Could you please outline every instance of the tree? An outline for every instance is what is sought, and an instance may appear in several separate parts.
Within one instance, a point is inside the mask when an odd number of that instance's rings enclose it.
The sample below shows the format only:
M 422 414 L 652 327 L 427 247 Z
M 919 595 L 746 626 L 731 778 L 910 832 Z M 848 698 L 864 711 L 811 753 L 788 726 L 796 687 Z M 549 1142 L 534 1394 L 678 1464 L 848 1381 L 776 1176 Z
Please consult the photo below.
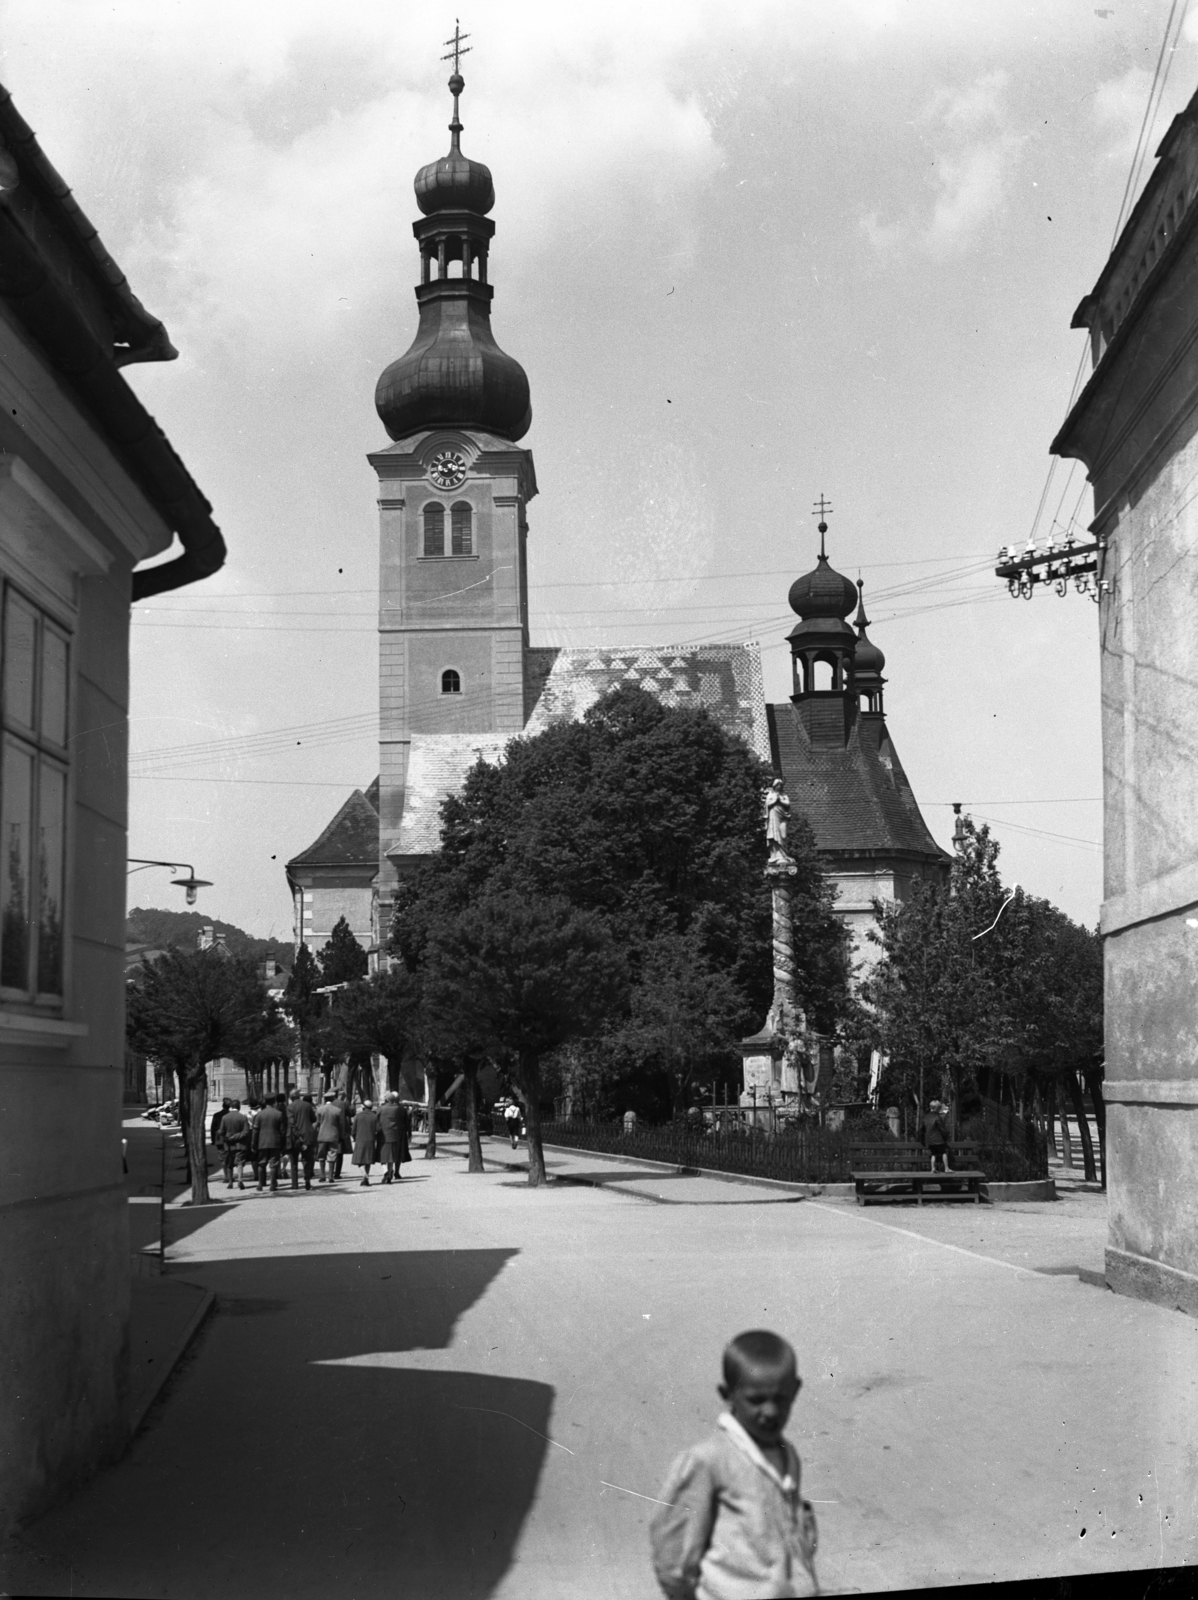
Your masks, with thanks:
M 292 969 L 283 993 L 283 1003 L 295 1024 L 299 1036 L 301 1059 L 305 1071 L 309 1071 L 314 1053 L 319 1020 L 323 1009 L 322 998 L 314 992 L 321 983 L 320 969 L 310 949 L 304 942 L 297 949 Z
M 369 966 L 367 954 L 350 928 L 347 920 L 343 915 L 334 926 L 320 957 L 321 981 L 323 985 L 339 984 L 356 980 L 365 976 Z
M 1021 1075 L 1061 1078 L 1068 1092 L 1077 1089 L 1077 1072 L 1093 1074 L 1102 1049 L 1102 969 L 1098 935 L 1079 927 L 1048 901 L 1003 886 L 997 867 L 999 847 L 986 826 L 979 828 L 963 817 L 957 856 L 947 883 L 918 882 L 904 902 L 875 905 L 882 955 L 863 991 L 872 1012 L 875 1043 L 889 1056 L 888 1085 L 924 1108 L 930 1096 L 947 1095 L 955 1115 L 964 1097 Z
M 414 975 L 400 964 L 390 970 L 351 982 L 347 989 L 333 997 L 320 1032 L 322 1049 L 330 1055 L 347 1059 L 356 1071 L 375 1054 L 383 1055 L 397 1067 L 406 1048 L 415 1041 L 419 1032 L 419 987 Z M 352 1081 L 346 1088 L 352 1093 Z
M 579 722 L 557 722 L 537 736 L 512 741 L 500 766 L 479 762 L 442 808 L 442 849 L 425 871 L 401 884 L 394 937 L 403 946 L 427 907 L 432 921 L 458 915 L 482 894 L 515 894 L 530 902 L 559 899 L 601 920 L 623 953 L 634 991 L 672 941 L 683 940 L 705 971 L 721 973 L 738 997 L 730 1027 L 724 1012 L 709 1049 L 759 1027 L 772 998 L 771 899 L 763 874 L 766 853 L 761 802 L 770 771 L 738 738 L 727 733 L 704 711 L 671 709 L 641 688 L 619 688 L 602 697 Z M 824 876 L 809 827 L 797 818 L 791 828 L 796 961 L 802 1003 L 820 1030 L 833 1032 L 848 1008 L 848 935 L 833 908 L 835 891 Z M 617 1047 L 595 1046 L 614 1072 Z M 620 1061 L 628 1066 L 632 1035 L 623 1034 Z
M 607 927 L 596 913 L 576 910 L 562 897 L 531 900 L 512 892 L 488 892 L 464 914 L 432 924 L 423 957 L 427 999 L 434 1027 L 469 1061 L 488 1055 L 512 1062 L 525 1105 L 531 1186 L 546 1182 L 540 1118 L 540 1058 L 569 1039 L 582 1037 L 602 1024 L 617 1006 L 625 981 L 623 965 Z
M 229 957 L 216 950 L 172 951 L 144 965 L 129 984 L 127 998 L 127 1041 L 131 1048 L 170 1067 L 178 1077 L 182 1127 L 188 1152 L 192 1183 L 192 1205 L 208 1201 L 205 1147 L 206 1064 L 222 1055 L 241 1059 L 261 1048 L 272 1027 L 267 994 L 252 961 Z
M 639 982 L 632 991 L 629 1021 L 609 1037 L 608 1048 L 616 1060 L 626 1053 L 639 1061 L 657 1061 L 669 1084 L 672 1109 L 675 1116 L 687 1106 L 695 1079 L 720 1055 L 732 1050 L 745 1001 L 733 979 L 714 964 L 694 937 L 662 933 L 643 952 Z

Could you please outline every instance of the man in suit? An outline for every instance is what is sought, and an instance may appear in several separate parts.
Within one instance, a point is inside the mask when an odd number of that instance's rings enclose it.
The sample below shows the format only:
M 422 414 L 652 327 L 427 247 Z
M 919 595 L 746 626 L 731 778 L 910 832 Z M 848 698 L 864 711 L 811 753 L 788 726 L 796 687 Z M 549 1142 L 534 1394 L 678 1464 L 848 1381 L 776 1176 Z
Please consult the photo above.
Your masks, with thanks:
M 302 1159 L 305 1189 L 311 1189 L 315 1159 L 317 1114 L 310 1096 L 301 1097 L 297 1089 L 291 1089 L 287 1108 L 288 1138 L 288 1149 L 290 1160 L 291 1188 L 297 1189 L 300 1163 Z
M 401 1175 L 400 1168 L 402 1162 L 411 1159 L 408 1145 L 409 1121 L 407 1110 L 400 1102 L 396 1091 L 388 1091 L 378 1115 L 382 1142 L 381 1159 L 386 1168 L 383 1183 L 388 1184 Z
M 228 1109 L 222 1116 L 218 1137 L 224 1160 L 224 1175 L 227 1186 L 233 1188 L 235 1168 L 238 1187 L 244 1191 L 243 1170 L 248 1150 L 251 1130 L 249 1122 L 242 1112 L 239 1099 L 232 1099 Z
M 277 1102 L 277 1097 L 268 1098 L 256 1117 L 254 1124 L 258 1165 L 258 1190 L 263 1189 L 266 1176 L 269 1170 L 271 1191 L 277 1191 L 280 1161 L 286 1142 L 286 1119 Z
M 324 1183 L 335 1181 L 336 1168 L 341 1155 L 344 1130 L 344 1118 L 340 1105 L 332 1092 L 326 1094 L 317 1122 L 317 1158 L 320 1164 L 320 1181 Z

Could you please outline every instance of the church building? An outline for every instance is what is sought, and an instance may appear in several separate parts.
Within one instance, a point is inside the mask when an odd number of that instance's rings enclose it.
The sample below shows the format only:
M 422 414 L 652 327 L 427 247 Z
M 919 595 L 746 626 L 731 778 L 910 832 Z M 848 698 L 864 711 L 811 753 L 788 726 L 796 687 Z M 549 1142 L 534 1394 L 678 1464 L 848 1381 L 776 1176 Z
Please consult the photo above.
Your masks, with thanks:
M 525 370 L 496 344 L 490 318 L 494 289 L 487 274 L 495 189 L 488 168 L 462 154 L 459 103 L 464 79 L 454 70 L 450 151 L 416 174 L 419 324 L 411 347 L 381 373 L 375 405 L 392 443 L 368 456 L 378 478 L 380 525 L 379 777 L 365 791 L 355 790 L 314 843 L 287 863 L 295 910 L 295 936 L 318 952 L 342 915 L 367 949 L 385 949 L 395 888 L 404 872 L 439 849 L 439 807 L 479 758 L 494 760 L 512 737 L 540 732 L 556 719 L 580 717 L 609 688 L 636 682 L 671 707 L 702 707 L 784 775 L 795 810 L 808 816 L 851 920 L 868 921 L 870 896 L 901 894 L 914 872 L 942 869 L 945 858 L 926 829 L 887 734 L 882 708 L 882 654 L 867 640 L 862 609 L 856 635 L 844 620 L 859 592 L 820 556 L 818 568 L 792 586 L 791 601 L 802 619 L 790 638 L 796 662 L 794 702 L 767 707 L 757 647 L 733 644 L 551 648 L 531 643 L 528 590 L 529 505 L 538 491 L 532 452 L 520 443 L 531 426 L 530 392 Z

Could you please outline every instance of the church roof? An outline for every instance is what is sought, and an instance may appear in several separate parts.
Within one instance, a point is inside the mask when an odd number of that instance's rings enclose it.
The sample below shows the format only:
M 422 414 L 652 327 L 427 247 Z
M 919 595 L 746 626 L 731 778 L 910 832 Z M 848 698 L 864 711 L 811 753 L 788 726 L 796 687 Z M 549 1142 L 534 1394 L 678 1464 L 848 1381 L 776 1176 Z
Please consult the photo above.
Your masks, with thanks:
M 807 817 L 820 852 L 921 855 L 941 862 L 951 859 L 929 833 L 884 721 L 879 717 L 859 717 L 846 744 L 828 748 L 813 745 L 792 703 L 767 706 L 773 763 L 781 773 L 794 813 Z
M 533 708 L 522 734 L 535 737 L 556 720 L 578 720 L 606 691 L 632 682 L 656 695 L 666 706 L 706 709 L 726 730 L 740 736 L 764 761 L 771 759 L 759 655 L 755 645 L 708 645 L 568 649 L 547 647 L 529 649 L 526 667 L 526 697 Z M 424 734 L 412 733 L 403 814 L 395 856 L 430 855 L 440 849 L 440 807 L 445 798 L 460 791 L 466 775 L 479 757 L 497 762 L 510 739 L 521 735 L 468 733 Z
M 378 862 L 379 817 L 376 807 L 359 788 L 355 790 L 314 842 L 288 862 L 288 870 L 297 866 L 335 866 Z M 370 786 L 376 803 L 378 796 L 378 779 Z
M 403 810 L 398 845 L 389 853 L 393 856 L 432 855 L 440 849 L 440 807 L 446 797 L 460 792 L 467 774 L 480 757 L 493 762 L 498 760 L 513 735 L 485 733 L 422 734 L 413 732 L 411 736 Z M 377 818 L 375 828 L 375 853 L 378 849 Z
M 771 759 L 759 652 L 755 644 L 608 647 L 530 650 L 528 696 L 533 706 L 525 731 L 529 735 L 541 732 L 555 719 L 576 720 L 607 691 L 625 684 L 636 684 L 672 708 L 706 709 L 726 731 L 740 736 L 764 761 Z

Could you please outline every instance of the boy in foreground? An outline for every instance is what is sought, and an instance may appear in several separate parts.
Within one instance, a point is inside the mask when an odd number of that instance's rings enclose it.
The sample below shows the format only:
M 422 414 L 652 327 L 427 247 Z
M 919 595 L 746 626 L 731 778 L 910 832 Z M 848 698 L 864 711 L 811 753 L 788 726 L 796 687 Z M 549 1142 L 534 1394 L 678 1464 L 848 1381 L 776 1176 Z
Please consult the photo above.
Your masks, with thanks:
M 783 1433 L 801 1383 L 792 1346 L 772 1332 L 754 1331 L 741 1334 L 724 1349 L 721 1394 L 729 1409 L 719 1417 L 717 1434 L 682 1454 L 670 1468 L 650 1529 L 655 1573 L 667 1600 L 775 1600 L 819 1594 L 814 1564 L 817 1536 L 813 1507 L 800 1497 L 800 1462 Z

